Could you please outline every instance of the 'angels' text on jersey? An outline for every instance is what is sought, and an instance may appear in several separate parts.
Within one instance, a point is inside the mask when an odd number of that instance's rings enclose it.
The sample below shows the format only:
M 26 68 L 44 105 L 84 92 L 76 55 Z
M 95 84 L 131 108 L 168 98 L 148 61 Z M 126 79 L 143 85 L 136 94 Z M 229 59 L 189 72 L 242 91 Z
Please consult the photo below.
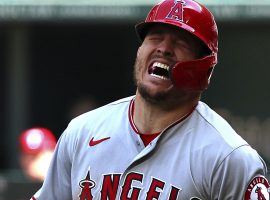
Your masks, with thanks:
M 143 174 L 138 173 L 134 172 L 131 172 L 125 176 L 124 184 L 121 187 L 121 199 L 125 200 L 128 199 L 139 199 L 140 191 L 141 193 L 142 188 L 131 186 L 134 181 L 143 183 Z M 101 192 L 100 190 L 101 199 L 109 199 L 111 200 L 116 199 L 116 195 L 120 184 L 120 180 L 121 174 L 107 174 L 103 175 L 103 179 L 102 183 Z M 91 190 L 93 188 L 97 185 L 91 178 L 89 170 L 85 178 L 86 179 L 81 180 L 79 184 L 81 188 L 81 192 L 79 195 L 80 200 L 92 200 L 93 196 Z M 162 193 L 164 187 L 165 187 L 166 183 L 153 177 L 149 188 L 147 189 L 146 200 L 159 199 L 160 193 Z M 181 189 L 174 186 L 170 185 L 170 192 L 168 200 L 176 200 Z

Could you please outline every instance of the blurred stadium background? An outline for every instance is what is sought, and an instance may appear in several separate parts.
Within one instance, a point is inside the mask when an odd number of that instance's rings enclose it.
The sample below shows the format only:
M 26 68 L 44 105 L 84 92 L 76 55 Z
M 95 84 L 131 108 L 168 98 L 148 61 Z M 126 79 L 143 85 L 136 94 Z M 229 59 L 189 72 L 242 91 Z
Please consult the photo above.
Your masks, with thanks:
M 105 0 L 101 1 L 95 0 L 0 0 L 0 90 L 1 94 L 0 103 L 0 128 L 1 134 L 0 151 L 0 199 L 28 199 L 40 184 L 29 182 L 21 177 L 18 159 L 18 136 L 23 130 L 35 126 L 42 126 L 51 129 L 58 138 L 67 125 L 72 116 L 70 114 L 72 108 L 79 99 L 94 99 L 101 105 L 134 93 L 135 89 L 133 84 L 132 75 L 133 65 L 137 49 L 139 44 L 134 31 L 134 24 L 144 19 L 150 6 L 158 1 L 150 0 Z M 270 157 L 270 86 L 269 81 L 270 65 L 270 0 L 199 0 L 209 7 L 216 17 L 219 29 L 219 63 L 216 67 L 211 86 L 203 96 L 203 100 L 225 117 L 232 125 L 250 144 L 256 148 L 269 165 Z

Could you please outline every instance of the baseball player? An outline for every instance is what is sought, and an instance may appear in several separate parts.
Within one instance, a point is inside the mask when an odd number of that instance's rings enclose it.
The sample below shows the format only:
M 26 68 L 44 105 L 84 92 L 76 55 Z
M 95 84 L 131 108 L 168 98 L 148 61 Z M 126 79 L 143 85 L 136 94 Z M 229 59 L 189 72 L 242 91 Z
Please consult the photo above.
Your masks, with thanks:
M 137 86 L 136 94 L 109 104 L 80 116 L 71 121 L 59 140 L 49 171 L 42 187 L 32 198 L 32 200 L 108 200 L 120 199 L 125 200 L 241 200 L 269 200 L 269 184 L 265 177 L 266 167 L 264 162 L 255 150 L 250 147 L 231 127 L 228 123 L 204 103 L 200 101 L 201 93 L 207 88 L 213 69 L 217 62 L 218 44 L 218 30 L 212 14 L 202 5 L 192 0 L 165 0 L 152 8 L 144 22 L 136 25 L 136 31 L 143 44 L 138 48 L 134 71 L 135 82 Z

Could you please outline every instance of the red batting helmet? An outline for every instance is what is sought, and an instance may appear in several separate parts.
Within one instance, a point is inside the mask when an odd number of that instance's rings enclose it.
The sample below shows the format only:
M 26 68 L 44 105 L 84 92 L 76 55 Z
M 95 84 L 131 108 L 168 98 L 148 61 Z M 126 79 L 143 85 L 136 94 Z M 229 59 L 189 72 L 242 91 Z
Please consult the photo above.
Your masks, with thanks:
M 204 6 L 192 0 L 164 0 L 151 9 L 145 21 L 136 25 L 135 27 L 138 35 L 142 41 L 146 35 L 149 28 L 154 24 L 164 24 L 186 30 L 196 37 L 206 45 L 211 52 L 210 54 L 202 58 L 185 62 L 179 62 L 170 68 L 170 76 L 173 83 L 177 88 L 187 90 L 197 90 L 201 91 L 207 88 L 209 84 L 211 75 L 214 67 L 217 63 L 218 41 L 218 30 L 212 13 Z
M 52 132 L 49 130 L 45 128 L 35 127 L 37 128 L 31 128 L 27 130 L 24 131 L 20 136 L 20 146 L 23 153 L 31 154 L 35 154 L 46 150 L 52 150 L 55 148 L 56 144 L 56 139 Z

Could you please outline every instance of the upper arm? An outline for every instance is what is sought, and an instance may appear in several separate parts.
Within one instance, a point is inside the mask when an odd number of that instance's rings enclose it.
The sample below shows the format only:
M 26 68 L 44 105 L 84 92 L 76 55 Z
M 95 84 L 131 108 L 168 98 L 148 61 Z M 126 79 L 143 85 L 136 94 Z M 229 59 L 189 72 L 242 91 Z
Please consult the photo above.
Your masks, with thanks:
M 216 200 L 216 199 L 237 200 L 243 200 L 245 195 L 249 192 L 250 188 L 249 189 L 250 183 L 255 180 L 253 184 L 253 190 L 259 184 L 259 180 L 255 178 L 266 176 L 266 166 L 264 162 L 254 149 L 247 145 L 245 145 L 236 149 L 229 154 L 223 161 L 219 166 L 213 177 L 211 181 L 211 199 Z M 262 181 L 265 178 L 261 178 Z M 252 190 L 253 194 L 255 191 Z M 257 196 L 255 199 L 257 200 Z
M 47 173 L 46 177 L 42 186 L 38 192 L 33 196 L 38 200 L 45 200 L 49 199 L 60 200 L 64 199 L 67 200 L 72 199 L 71 180 L 71 164 L 72 160 L 71 159 L 72 155 L 71 154 L 73 146 L 67 128 L 58 141 L 56 148 Z

